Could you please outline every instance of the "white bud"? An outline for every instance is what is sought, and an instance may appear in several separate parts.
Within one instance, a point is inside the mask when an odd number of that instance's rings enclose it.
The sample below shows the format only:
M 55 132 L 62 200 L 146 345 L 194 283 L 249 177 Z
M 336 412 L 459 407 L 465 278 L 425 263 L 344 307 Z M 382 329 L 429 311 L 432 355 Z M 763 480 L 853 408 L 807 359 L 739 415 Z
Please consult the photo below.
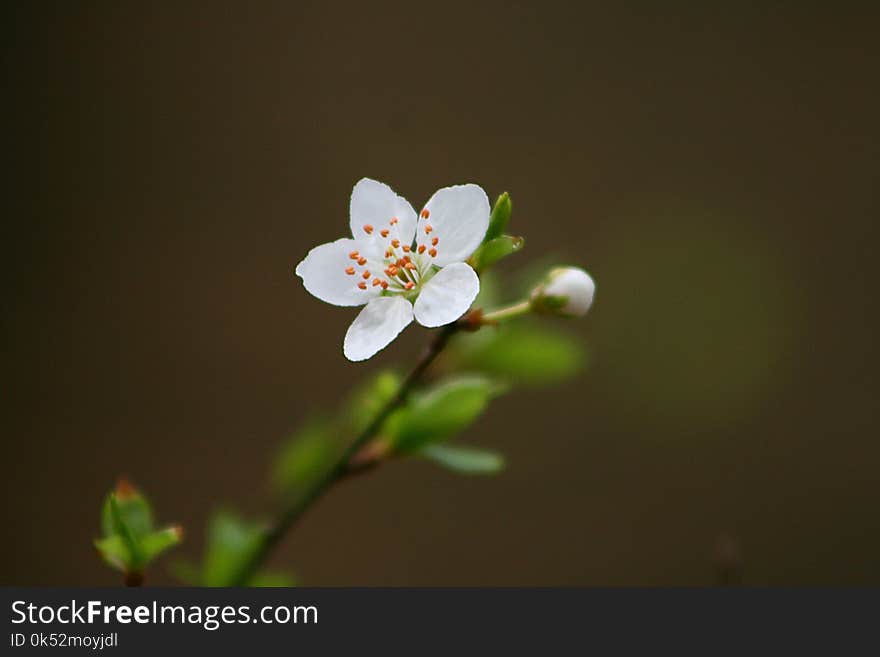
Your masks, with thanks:
M 592 303 L 595 290 L 595 284 L 591 277 L 582 269 L 575 267 L 561 267 L 551 270 L 544 282 L 535 289 L 531 296 L 532 305 L 539 311 L 576 317 L 585 315 Z

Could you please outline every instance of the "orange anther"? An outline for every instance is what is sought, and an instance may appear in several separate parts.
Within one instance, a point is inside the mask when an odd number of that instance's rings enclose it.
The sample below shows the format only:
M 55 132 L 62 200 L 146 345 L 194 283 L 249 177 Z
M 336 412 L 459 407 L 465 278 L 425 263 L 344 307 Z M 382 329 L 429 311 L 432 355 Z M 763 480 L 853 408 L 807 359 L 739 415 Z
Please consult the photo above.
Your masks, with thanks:
M 404 245 L 402 248 L 405 253 L 407 253 L 411 252 L 411 246 L 407 245 Z
M 409 262 L 404 265 L 406 269 L 411 270 L 415 269 L 416 267 L 413 263 Z
M 381 283 L 380 279 L 376 278 L 374 278 L 372 282 L 372 286 L 375 287 L 380 285 Z
M 418 253 L 421 254 L 426 250 L 426 246 L 424 245 L 419 245 L 417 251 L 418 249 Z
M 345 273 L 349 275 L 354 275 L 355 273 L 355 268 L 351 266 L 345 269 Z
M 365 280 L 370 278 L 371 274 L 369 270 L 365 270 L 362 274 L 362 278 L 366 279 Z
M 431 248 L 428 252 L 431 257 L 436 257 L 437 254 L 437 250 L 435 248 Z
M 363 225 L 363 229 L 367 234 L 371 234 L 374 230 L 372 225 L 368 224 Z
M 421 213 L 421 217 L 426 219 L 429 218 L 430 214 L 430 213 L 427 209 L 423 209 Z
M 435 246 L 439 243 L 439 239 L 438 237 L 434 237 L 431 242 L 433 246 Z
M 432 226 L 430 224 L 426 224 L 424 228 L 426 234 L 430 234 L 433 230 Z
M 366 258 L 362 257 L 361 257 L 357 259 L 358 265 L 362 266 L 366 264 L 367 260 Z
M 398 218 L 396 217 L 392 217 L 390 220 L 389 224 L 392 225 L 394 225 L 398 223 Z
M 392 245 L 392 247 L 397 248 L 400 246 L 400 242 L 399 239 L 392 239 L 391 243 Z
M 353 260 L 357 260 L 359 257 L 359 252 L 355 250 L 356 251 L 351 251 L 349 254 L 349 258 Z
M 380 235 L 384 238 L 388 236 L 389 232 L 389 230 L 387 229 L 384 229 L 380 230 Z
M 365 282 L 361 282 L 359 283 L 358 284 L 358 288 L 362 289 L 360 290 L 364 290 L 368 287 L 367 286 Z
M 389 284 L 387 281 L 383 280 L 381 282 L 381 287 L 386 290 Z
M 393 250 L 389 248 L 389 249 L 386 250 L 385 255 L 386 258 L 390 258 L 394 256 Z
M 411 262 L 411 258 L 408 256 L 403 256 L 402 260 L 406 263 Z
M 415 285 L 411 280 L 404 285 L 405 289 L 409 290 L 413 289 L 413 288 Z

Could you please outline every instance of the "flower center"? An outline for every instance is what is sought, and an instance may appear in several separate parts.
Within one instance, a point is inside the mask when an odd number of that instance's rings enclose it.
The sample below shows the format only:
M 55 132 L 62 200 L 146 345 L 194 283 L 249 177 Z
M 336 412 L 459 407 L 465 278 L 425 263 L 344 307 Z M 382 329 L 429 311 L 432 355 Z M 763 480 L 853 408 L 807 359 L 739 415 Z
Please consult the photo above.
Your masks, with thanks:
M 353 277 L 354 283 L 360 290 L 366 290 L 370 287 L 381 287 L 383 291 L 399 294 L 409 294 L 418 291 L 433 267 L 433 259 L 437 257 L 438 252 L 439 238 L 430 236 L 434 229 L 427 221 L 430 215 L 426 208 L 420 215 L 426 221 L 422 229 L 423 236 L 417 233 L 412 244 L 401 244 L 398 228 L 399 221 L 397 217 L 391 217 L 386 226 L 380 228 L 375 242 L 380 246 L 381 257 L 369 257 L 356 250 L 349 253 L 349 259 L 353 262 L 344 269 L 346 274 Z M 372 224 L 365 224 L 362 228 L 366 235 L 371 236 L 377 231 Z

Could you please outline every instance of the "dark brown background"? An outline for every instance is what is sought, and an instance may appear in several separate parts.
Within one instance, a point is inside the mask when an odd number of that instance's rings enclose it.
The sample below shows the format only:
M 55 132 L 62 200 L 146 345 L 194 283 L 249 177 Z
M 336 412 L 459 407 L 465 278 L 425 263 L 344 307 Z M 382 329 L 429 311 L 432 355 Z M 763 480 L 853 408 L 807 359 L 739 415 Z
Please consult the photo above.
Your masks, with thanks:
M 152 496 L 164 520 L 184 523 L 189 539 L 177 554 L 197 555 L 207 512 L 226 503 L 254 513 L 268 507 L 264 474 L 276 445 L 311 409 L 331 406 L 359 379 L 383 363 L 409 361 L 425 336 L 414 330 L 374 362 L 354 366 L 341 357 L 341 339 L 353 312 L 324 305 L 305 293 L 291 269 L 311 246 L 344 234 L 350 186 L 363 175 L 387 181 L 418 206 L 437 187 L 471 180 L 515 198 L 514 228 L 529 239 L 519 264 L 548 255 L 585 265 L 599 282 L 595 309 L 578 327 L 593 353 L 589 372 L 564 386 L 506 397 L 464 438 L 506 451 L 510 470 L 495 480 L 457 478 L 424 463 L 400 463 L 333 491 L 284 545 L 276 561 L 314 584 L 712 584 L 716 542 L 733 539 L 742 555 L 745 582 L 756 584 L 880 584 L 880 537 L 873 267 L 877 214 L 878 23 L 873 11 L 798 2 L 788 10 L 731 6 L 553 3 L 106 3 L 23 4 L 4 21 L 8 174 L 4 228 L 2 523 L 0 582 L 6 584 L 110 584 L 118 580 L 93 554 L 99 503 L 119 472 L 127 473 Z M 172 581 L 159 567 L 153 582 Z

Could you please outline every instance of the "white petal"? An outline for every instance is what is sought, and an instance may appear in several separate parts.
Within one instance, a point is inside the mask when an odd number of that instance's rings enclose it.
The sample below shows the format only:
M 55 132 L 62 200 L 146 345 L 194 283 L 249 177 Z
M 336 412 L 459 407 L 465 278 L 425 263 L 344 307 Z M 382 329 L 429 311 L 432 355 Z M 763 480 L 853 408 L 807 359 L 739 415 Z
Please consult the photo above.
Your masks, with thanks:
M 389 238 L 397 238 L 404 244 L 411 244 L 415 232 L 417 221 L 416 213 L 406 199 L 398 195 L 387 185 L 371 179 L 363 178 L 353 187 L 350 203 L 350 226 L 353 237 L 360 242 L 363 250 L 369 255 L 380 257 L 387 247 L 387 243 Z M 387 239 L 381 237 L 380 233 L 381 229 L 389 229 L 391 233 Z M 365 227 L 372 226 L 372 232 L 366 232 Z M 392 218 L 397 218 L 397 222 L 391 225 Z
M 347 331 L 344 341 L 344 354 L 349 360 L 356 361 L 366 360 L 388 345 L 413 320 L 413 308 L 411 303 L 403 297 L 393 296 L 375 298 L 360 312 Z
M 364 291 L 358 288 L 359 277 L 346 274 L 346 268 L 356 264 L 348 258 L 350 252 L 359 248 L 358 243 L 353 239 L 343 238 L 331 243 L 326 243 L 312 249 L 296 268 L 295 273 L 302 278 L 304 286 L 308 292 L 325 302 L 339 306 L 361 306 L 379 294 L 382 289 L 369 286 Z
M 451 323 L 461 317 L 470 307 L 479 292 L 480 286 L 479 278 L 473 269 L 465 263 L 455 263 L 445 267 L 426 283 L 415 303 L 414 311 L 417 322 L 427 327 L 436 327 Z
M 480 244 L 484 237 L 489 223 L 490 207 L 487 195 L 479 185 L 467 184 L 440 189 L 431 198 L 425 207 L 429 214 L 429 218 L 420 217 L 416 239 L 419 244 L 426 243 L 429 247 L 431 238 L 438 237 L 437 254 L 431 262 L 439 266 L 466 260 Z M 433 230 L 429 235 L 425 233 L 425 225 L 430 225 Z

